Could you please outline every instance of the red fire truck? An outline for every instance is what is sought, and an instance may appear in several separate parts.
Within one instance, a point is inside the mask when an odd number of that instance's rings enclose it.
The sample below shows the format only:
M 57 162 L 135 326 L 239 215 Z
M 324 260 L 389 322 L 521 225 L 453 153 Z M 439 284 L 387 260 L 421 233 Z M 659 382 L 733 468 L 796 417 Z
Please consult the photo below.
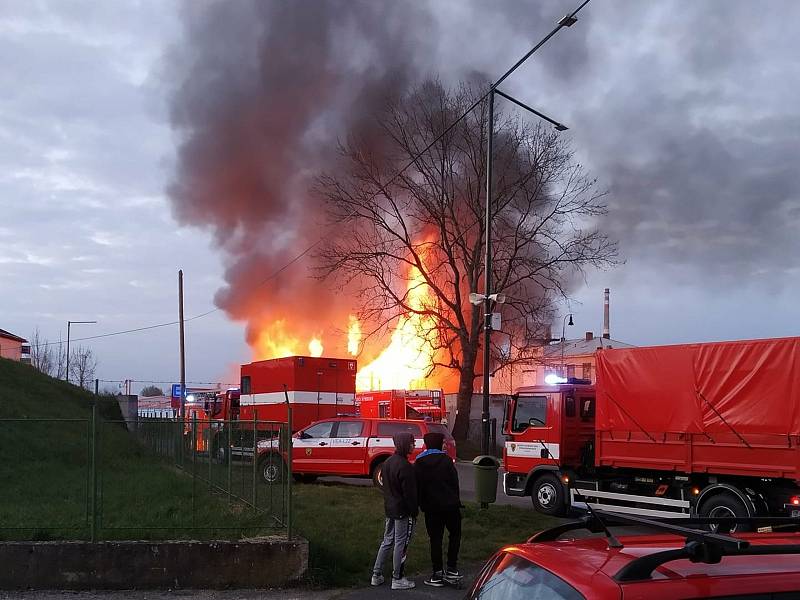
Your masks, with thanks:
M 293 356 L 249 363 L 241 366 L 241 388 L 219 392 L 206 392 L 187 395 L 185 415 L 185 427 L 187 446 L 199 452 L 210 452 L 219 459 L 225 459 L 224 451 L 229 446 L 233 455 L 253 457 L 254 435 L 262 439 L 275 436 L 279 429 L 276 423 L 287 423 L 287 398 L 292 407 L 292 428 L 294 432 L 317 420 L 354 412 L 356 361 L 350 359 L 298 356 Z
M 571 507 L 591 507 L 653 517 L 705 517 L 800 516 L 800 338 L 775 339 L 604 350 L 597 351 L 597 384 L 572 379 L 562 384 L 522 388 L 508 402 L 503 431 L 508 437 L 504 450 L 505 469 L 504 488 L 508 495 L 532 497 L 534 507 L 545 514 L 564 515 Z
M 355 399 L 356 413 L 364 417 L 375 418 L 410 419 L 429 419 L 437 423 L 442 421 L 445 415 L 442 390 L 382 390 L 356 393 Z

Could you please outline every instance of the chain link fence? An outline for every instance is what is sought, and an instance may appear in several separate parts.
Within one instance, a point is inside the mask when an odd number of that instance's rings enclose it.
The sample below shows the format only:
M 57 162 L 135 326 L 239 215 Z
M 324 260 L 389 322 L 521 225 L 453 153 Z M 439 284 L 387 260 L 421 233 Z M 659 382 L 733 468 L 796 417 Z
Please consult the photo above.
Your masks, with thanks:
M 119 418 L 119 411 L 108 410 L 103 403 L 116 401 L 99 397 L 86 418 L 0 418 L 0 537 L 7 540 L 76 539 L 125 539 L 210 538 L 230 539 L 274 533 L 292 535 L 291 472 L 290 422 L 143 418 L 132 421 Z M 274 460 L 280 454 L 286 458 L 282 464 Z

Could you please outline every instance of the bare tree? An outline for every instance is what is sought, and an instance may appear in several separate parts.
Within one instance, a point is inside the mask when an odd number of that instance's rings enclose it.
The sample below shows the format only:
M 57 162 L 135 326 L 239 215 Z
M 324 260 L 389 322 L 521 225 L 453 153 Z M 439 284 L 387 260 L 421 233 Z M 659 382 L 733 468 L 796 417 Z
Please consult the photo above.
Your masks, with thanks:
M 66 379 L 66 350 L 59 333 L 59 338 L 58 345 L 54 347 L 54 361 L 53 376 L 58 379 Z
M 400 318 L 416 314 L 422 336 L 436 357 L 431 369 L 455 369 L 459 376 L 458 411 L 453 433 L 460 439 L 466 437 L 475 377 L 479 376 L 477 358 L 481 343 L 482 309 L 469 303 L 468 293 L 483 290 L 487 106 L 485 101 L 417 159 L 417 155 L 478 99 L 476 89 L 466 86 L 447 91 L 438 81 L 427 81 L 401 99 L 387 102 L 386 111 L 377 117 L 386 142 L 379 149 L 356 137 L 341 147 L 342 167 L 337 174 L 324 174 L 318 179 L 317 191 L 326 199 L 329 216 L 345 234 L 328 240 L 318 253 L 323 274 L 357 290 L 361 317 L 372 324 L 372 333 L 384 331 Z M 607 210 L 600 191 L 575 160 L 568 143 L 555 132 L 497 113 L 495 124 L 492 291 L 503 293 L 507 299 L 502 308 L 504 325 L 514 349 L 523 350 L 542 337 L 545 324 L 551 320 L 554 301 L 565 297 L 568 282 L 589 267 L 606 267 L 616 263 L 617 245 L 592 226 L 593 219 Z M 410 162 L 413 166 L 397 177 L 399 169 Z
M 38 326 L 36 327 L 31 337 L 30 343 L 31 353 L 31 363 L 37 370 L 48 375 L 53 375 L 55 368 L 55 364 L 53 348 L 49 342 L 41 336 Z
M 70 379 L 80 387 L 88 387 L 91 382 L 94 378 L 97 365 L 97 360 L 91 349 L 80 346 L 71 350 L 70 357 Z

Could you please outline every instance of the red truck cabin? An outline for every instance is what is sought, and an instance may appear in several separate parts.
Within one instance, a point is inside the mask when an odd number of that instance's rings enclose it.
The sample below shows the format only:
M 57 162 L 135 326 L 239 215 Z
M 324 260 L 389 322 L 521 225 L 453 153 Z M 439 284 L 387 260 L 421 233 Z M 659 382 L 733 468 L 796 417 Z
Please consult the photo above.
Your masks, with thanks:
M 529 474 L 541 471 L 558 471 L 558 464 L 579 465 L 589 460 L 593 462 L 593 457 L 583 456 L 586 445 L 594 439 L 595 399 L 594 387 L 585 382 L 550 386 L 539 386 L 520 388 L 509 403 L 503 433 L 512 439 L 505 443 L 503 453 L 505 468 L 508 474 L 505 481 L 508 489 L 524 491 Z
M 255 362 L 241 366 L 241 396 L 240 420 L 247 421 L 252 419 L 286 422 L 286 394 L 293 409 L 293 427 L 295 431 L 314 421 L 342 414 L 354 414 L 355 381 L 357 366 L 355 360 L 326 357 L 292 356 Z

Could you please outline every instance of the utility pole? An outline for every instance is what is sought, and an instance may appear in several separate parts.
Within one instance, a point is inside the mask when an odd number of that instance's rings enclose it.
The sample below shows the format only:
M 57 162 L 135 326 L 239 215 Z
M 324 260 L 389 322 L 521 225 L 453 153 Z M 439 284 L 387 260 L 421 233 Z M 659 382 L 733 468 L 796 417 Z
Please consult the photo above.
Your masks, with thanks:
M 184 313 L 183 290 L 183 272 L 179 269 L 178 278 L 179 313 L 180 359 L 180 380 L 181 388 L 180 411 L 180 417 L 182 423 L 185 416 L 185 400 L 186 396 L 185 385 L 185 350 L 184 327 Z

